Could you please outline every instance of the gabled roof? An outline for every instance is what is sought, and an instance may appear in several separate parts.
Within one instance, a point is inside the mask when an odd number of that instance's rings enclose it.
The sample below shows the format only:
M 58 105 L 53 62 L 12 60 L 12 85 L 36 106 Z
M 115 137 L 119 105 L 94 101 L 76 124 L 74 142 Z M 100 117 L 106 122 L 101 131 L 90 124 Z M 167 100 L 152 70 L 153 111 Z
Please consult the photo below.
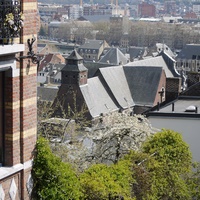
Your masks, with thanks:
M 70 55 L 65 59 L 69 60 L 83 60 L 83 59 L 78 53 L 76 50 L 76 49 L 72 51 Z
M 180 52 L 176 58 L 179 59 L 187 59 L 185 60 L 192 59 L 196 59 L 194 60 L 198 59 L 199 61 L 200 57 L 200 44 L 186 44 Z M 196 56 L 196 58 L 193 57 Z
M 106 83 L 107 86 L 104 87 L 108 87 L 112 94 L 112 95 L 115 99 L 119 105 L 121 107 L 125 109 L 126 108 L 134 106 L 134 104 L 129 87 L 129 86 L 127 83 L 127 81 L 124 72 L 123 67 L 119 66 L 114 67 L 100 68 L 99 71 L 103 79 Z
M 160 83 L 160 79 L 162 74 L 162 67 L 148 67 L 144 66 L 134 67 L 130 67 L 126 66 L 125 68 L 124 66 L 124 71 L 130 90 L 133 100 L 134 101 L 136 105 L 146 105 L 153 106 L 157 92 L 159 83 Z
M 163 51 L 167 53 L 167 54 L 173 58 L 175 57 L 175 55 L 172 51 L 166 44 L 160 43 L 156 43 L 157 52 L 159 53 Z
M 87 39 L 83 45 L 79 46 L 79 49 L 90 49 L 99 50 L 102 45 L 103 45 L 104 41 L 102 40 L 91 40 Z
M 89 111 L 92 117 L 95 117 L 93 118 L 100 116 L 101 113 L 105 113 L 104 114 L 115 111 L 119 109 L 115 103 L 113 101 L 109 95 L 107 91 L 101 82 L 98 77 L 96 77 L 88 79 L 88 84 L 80 86 L 80 89 L 84 98 Z
M 145 53 L 146 49 L 145 47 L 137 47 L 133 46 L 135 47 L 129 47 L 128 53 L 130 54 L 130 59 L 131 61 L 135 59 L 136 57 L 137 59 L 143 57 Z
M 117 48 L 111 48 L 99 61 L 99 63 L 106 63 L 118 65 L 122 64 L 126 64 L 128 61 L 127 57 Z
M 130 62 L 123 66 L 127 67 L 125 66 L 132 67 L 130 66 L 135 67 L 141 66 L 152 67 L 162 67 L 164 70 L 166 74 L 167 79 L 169 77 L 174 77 L 174 76 L 170 70 L 168 66 L 164 60 L 162 56 L 158 56 L 156 57 L 152 57 L 147 59 L 131 62 Z
M 162 56 L 165 62 L 166 63 L 169 70 L 171 72 L 174 77 L 179 77 L 181 76 L 176 69 L 175 64 L 176 66 L 176 61 L 167 53 L 169 52 L 163 51 L 158 55 Z M 165 70 L 166 72 L 166 74 L 168 70 Z

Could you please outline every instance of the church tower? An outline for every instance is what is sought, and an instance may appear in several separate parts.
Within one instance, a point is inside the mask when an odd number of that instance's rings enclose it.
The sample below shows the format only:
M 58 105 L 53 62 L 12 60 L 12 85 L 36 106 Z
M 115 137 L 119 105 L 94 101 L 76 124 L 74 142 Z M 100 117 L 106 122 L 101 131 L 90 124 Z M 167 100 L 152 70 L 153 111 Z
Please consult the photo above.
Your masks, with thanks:
M 57 96 L 54 102 L 54 107 L 56 108 L 55 112 L 55 116 L 58 117 L 63 117 L 63 113 L 64 111 L 66 116 L 66 113 L 68 117 L 73 117 L 75 113 L 76 114 L 82 112 L 83 108 L 85 104 L 85 101 L 82 94 L 81 89 L 80 87 L 87 84 L 88 70 L 83 64 L 83 58 L 78 54 L 76 50 L 74 50 L 66 59 L 66 64 L 64 68 L 62 69 L 61 74 L 62 72 L 61 79 L 61 85 L 57 94 Z
M 80 86 L 81 85 L 87 84 L 88 69 L 83 65 L 83 58 L 78 54 L 76 50 L 74 50 L 70 55 L 70 56 L 66 58 L 66 64 L 64 68 L 62 70 L 62 79 L 61 83 L 63 84 L 67 84 L 70 87 L 72 87 L 76 85 Z

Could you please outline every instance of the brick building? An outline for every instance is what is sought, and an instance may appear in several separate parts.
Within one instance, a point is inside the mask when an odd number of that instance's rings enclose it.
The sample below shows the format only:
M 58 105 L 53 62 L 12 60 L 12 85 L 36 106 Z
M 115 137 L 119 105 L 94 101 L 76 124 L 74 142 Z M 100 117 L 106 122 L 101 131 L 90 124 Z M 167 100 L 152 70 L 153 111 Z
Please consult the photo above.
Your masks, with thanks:
M 37 129 L 37 121 L 36 86 L 37 68 L 36 64 L 33 64 L 31 58 L 19 58 L 22 56 L 26 56 L 29 51 L 36 52 L 36 45 L 34 44 L 33 49 L 27 46 L 27 39 L 31 39 L 33 36 L 36 37 L 38 23 L 37 12 L 37 0 L 1 0 L 1 17 L 0 32 L 0 96 L 0 161 L 1 165 L 0 170 L 0 200 L 12 200 L 17 199 L 24 200 L 30 199 L 32 184 L 31 173 L 32 165 L 33 151 L 35 146 Z M 6 17 L 13 16 L 14 27 L 8 26 L 6 28 Z M 23 18 L 24 25 L 22 30 L 18 22 Z M 15 39 L 10 44 L 8 39 L 13 38 Z M 19 18 L 21 11 L 24 17 Z M 18 34 L 14 31 L 19 28 Z
M 141 17 L 156 17 L 156 9 L 155 5 L 150 4 L 145 2 L 144 2 L 138 5 L 138 16 Z

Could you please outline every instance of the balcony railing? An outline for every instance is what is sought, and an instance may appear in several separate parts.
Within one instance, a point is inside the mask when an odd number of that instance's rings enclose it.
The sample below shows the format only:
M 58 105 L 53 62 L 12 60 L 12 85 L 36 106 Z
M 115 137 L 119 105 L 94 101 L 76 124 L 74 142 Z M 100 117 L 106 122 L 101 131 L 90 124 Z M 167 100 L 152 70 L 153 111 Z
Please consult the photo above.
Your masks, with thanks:
M 0 0 L 0 44 L 5 44 L 9 42 L 7 41 L 13 41 L 13 38 L 18 37 L 19 37 L 21 28 L 23 27 L 23 15 L 21 11 L 21 5 L 20 0 Z

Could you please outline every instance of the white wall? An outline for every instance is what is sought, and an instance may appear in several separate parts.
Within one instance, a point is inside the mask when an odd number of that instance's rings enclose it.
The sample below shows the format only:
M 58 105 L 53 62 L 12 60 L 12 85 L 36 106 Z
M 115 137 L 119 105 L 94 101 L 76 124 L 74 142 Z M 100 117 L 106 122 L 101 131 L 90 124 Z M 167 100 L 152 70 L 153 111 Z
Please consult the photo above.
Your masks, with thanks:
M 190 118 L 179 118 L 165 117 L 153 116 L 148 117 L 153 127 L 161 129 L 161 128 L 170 129 L 171 129 L 182 134 L 184 140 L 189 146 L 193 156 L 193 160 L 198 161 L 200 161 L 200 119 Z

